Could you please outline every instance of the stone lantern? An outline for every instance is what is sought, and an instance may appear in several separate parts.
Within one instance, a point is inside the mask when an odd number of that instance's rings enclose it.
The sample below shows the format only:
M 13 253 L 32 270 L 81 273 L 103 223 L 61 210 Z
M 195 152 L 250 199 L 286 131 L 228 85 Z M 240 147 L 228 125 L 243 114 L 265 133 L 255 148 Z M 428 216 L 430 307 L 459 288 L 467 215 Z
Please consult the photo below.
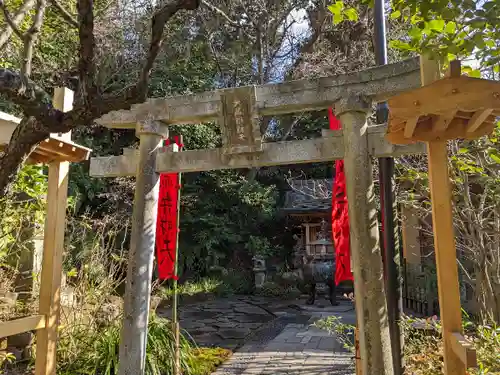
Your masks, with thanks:
M 266 268 L 265 259 L 262 257 L 258 256 L 254 256 L 252 260 L 253 260 L 254 264 L 253 269 L 255 277 L 255 287 L 258 289 L 262 288 L 262 287 L 266 280 Z

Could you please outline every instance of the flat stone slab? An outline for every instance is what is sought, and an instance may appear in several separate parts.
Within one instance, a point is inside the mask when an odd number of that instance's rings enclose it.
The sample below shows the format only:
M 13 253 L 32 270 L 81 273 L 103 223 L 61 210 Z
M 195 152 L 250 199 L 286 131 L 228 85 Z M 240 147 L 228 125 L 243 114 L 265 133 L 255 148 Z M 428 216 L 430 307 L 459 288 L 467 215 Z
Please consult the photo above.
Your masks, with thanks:
M 248 314 L 257 315 L 268 315 L 269 313 L 265 310 L 259 307 L 250 305 L 245 305 L 247 306 L 238 306 L 234 308 L 234 311 L 238 313 Z
M 185 320 L 192 319 L 205 320 L 209 319 L 211 320 L 216 318 L 219 314 L 218 312 L 214 311 L 183 311 L 180 315 L 181 319 Z
M 245 297 L 239 298 L 231 297 L 233 298 L 221 298 L 204 301 L 183 306 L 182 302 L 179 308 L 180 326 L 189 333 L 194 342 L 201 346 L 217 346 L 233 350 L 243 345 L 247 336 L 260 328 L 265 324 L 275 319 L 275 315 L 255 304 L 253 300 Z M 157 311 L 160 316 L 171 317 L 171 309 L 163 309 L 159 308 Z
M 246 328 L 234 328 L 232 329 L 220 329 L 217 333 L 221 338 L 226 339 L 243 339 L 250 333 L 250 329 Z
M 218 322 L 214 324 L 215 327 L 220 328 L 233 328 L 239 325 L 235 322 Z
M 240 323 L 248 323 L 259 322 L 264 323 L 269 321 L 273 319 L 274 317 L 268 313 L 264 314 L 254 314 L 238 313 L 233 316 L 233 320 L 234 320 Z
M 194 330 L 193 331 L 191 334 L 198 334 L 213 333 L 218 331 L 218 329 L 214 327 L 210 326 L 203 326 L 205 327 L 201 327 Z

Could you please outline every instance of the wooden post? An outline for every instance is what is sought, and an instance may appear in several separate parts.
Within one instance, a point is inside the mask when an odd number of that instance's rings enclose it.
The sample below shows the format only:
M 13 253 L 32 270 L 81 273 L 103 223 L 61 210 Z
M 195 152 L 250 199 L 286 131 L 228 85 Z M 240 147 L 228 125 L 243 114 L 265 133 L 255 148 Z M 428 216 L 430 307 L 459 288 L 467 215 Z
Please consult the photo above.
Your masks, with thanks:
M 119 375 L 143 375 L 145 370 L 146 351 L 151 289 L 151 285 L 153 270 L 159 189 L 159 174 L 155 172 L 157 151 L 161 146 L 162 140 L 167 128 L 159 122 L 145 122 L 137 124 L 136 133 L 140 139 L 136 180 L 130 248 L 128 258 L 128 264 L 124 305 L 123 325 L 121 335 L 119 362 Z
M 383 269 L 379 241 L 379 235 L 372 169 L 372 164 L 368 146 L 367 123 L 367 118 L 371 108 L 371 102 L 361 97 L 354 96 L 335 102 L 335 111 L 342 124 L 344 143 L 344 161 L 347 189 L 348 209 L 350 224 L 350 240 L 353 266 L 357 323 L 363 374 L 393 375 L 393 366 L 388 321 L 386 297 L 384 288 Z
M 65 224 L 67 201 L 69 162 L 53 162 L 48 165 L 48 173 L 47 215 L 45 223 L 42 268 L 40 283 L 40 290 L 39 313 L 46 317 L 46 327 L 37 331 L 37 339 L 35 369 L 35 375 L 54 375 L 56 371 L 56 352 L 60 314 L 60 292 L 64 243 Z M 71 109 L 71 103 L 73 99 L 73 92 L 65 88 L 56 88 L 53 103 L 54 107 L 67 111 Z
M 462 332 L 461 310 L 458 271 L 456 260 L 456 248 L 454 235 L 451 188 L 448 168 L 447 145 L 447 140 L 427 142 L 430 191 L 431 199 L 436 265 L 437 269 L 438 291 L 444 348 L 444 361 L 445 375 L 465 375 L 466 367 L 459 357 L 453 350 L 453 333 Z M 422 85 L 428 85 L 439 78 L 439 63 L 424 56 L 421 59 L 421 71 Z
M 456 251 L 452 213 L 452 197 L 448 171 L 447 146 L 447 141 L 434 141 L 428 143 L 429 180 L 430 184 L 433 219 L 433 227 L 438 286 L 438 291 L 444 348 L 445 375 L 465 375 L 465 365 L 455 353 L 452 347 L 452 336 L 454 332 L 462 332 L 461 310 L 458 271 L 456 260 Z

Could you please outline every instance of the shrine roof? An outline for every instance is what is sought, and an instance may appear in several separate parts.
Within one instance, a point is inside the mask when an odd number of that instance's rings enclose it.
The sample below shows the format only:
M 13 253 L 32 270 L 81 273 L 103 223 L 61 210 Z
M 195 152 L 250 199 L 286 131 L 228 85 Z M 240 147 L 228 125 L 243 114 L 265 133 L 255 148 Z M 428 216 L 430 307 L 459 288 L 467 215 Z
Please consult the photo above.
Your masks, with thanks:
M 91 149 L 74 143 L 66 134 L 52 134 L 39 144 L 29 157 L 28 162 L 33 164 L 42 163 L 49 163 L 53 161 L 64 161 L 77 162 L 87 160 L 90 155 Z M 15 129 L 22 120 L 7 113 L 0 111 L 0 151 L 6 147 L 10 140 L 11 136 Z
M 330 179 L 311 179 L 309 180 L 294 180 L 290 182 L 291 189 L 286 192 L 285 203 L 283 210 L 286 214 L 309 213 L 322 213 L 330 211 L 332 206 L 331 204 L 332 199 L 331 194 L 333 181 Z

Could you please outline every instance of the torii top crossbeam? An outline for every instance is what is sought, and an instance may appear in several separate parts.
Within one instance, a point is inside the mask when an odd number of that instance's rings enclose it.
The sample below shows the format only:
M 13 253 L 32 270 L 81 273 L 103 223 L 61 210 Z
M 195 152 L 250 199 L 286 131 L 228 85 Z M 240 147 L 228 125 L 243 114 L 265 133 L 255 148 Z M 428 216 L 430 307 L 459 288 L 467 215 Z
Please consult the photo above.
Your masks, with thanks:
M 420 86 L 419 65 L 418 58 L 413 58 L 396 63 L 377 67 L 354 73 L 314 79 L 305 79 L 281 83 L 242 87 L 235 90 L 243 90 L 251 93 L 255 112 L 259 115 L 275 115 L 324 109 L 331 107 L 334 102 L 341 98 L 354 94 L 361 94 L 370 98 L 375 102 L 384 101 L 397 93 L 416 88 Z M 163 122 L 167 124 L 178 124 L 199 123 L 205 121 L 219 120 L 223 110 L 222 101 L 225 95 L 236 89 L 221 89 L 198 94 L 161 98 L 150 99 L 144 103 L 132 106 L 131 110 L 122 110 L 109 113 L 100 118 L 97 122 L 102 125 L 112 128 L 135 128 L 137 122 L 154 120 Z
M 157 156 L 156 172 L 191 172 L 230 168 L 244 168 L 327 161 L 344 158 L 342 131 L 323 131 L 323 137 L 308 140 L 262 144 L 259 123 L 259 116 L 311 111 L 329 108 L 338 100 L 352 96 L 363 96 L 374 102 L 382 101 L 400 92 L 419 87 L 420 81 L 418 59 L 410 59 L 401 62 L 344 75 L 314 79 L 306 79 L 282 83 L 217 90 L 198 94 L 155 99 L 151 99 L 128 110 L 112 112 L 99 119 L 98 123 L 111 128 L 136 128 L 140 123 L 182 124 L 216 120 L 221 127 L 223 147 L 218 149 L 188 151 L 180 153 L 165 152 Z M 134 152 L 124 152 L 123 156 L 96 157 L 91 160 L 90 174 L 96 177 L 127 176 L 134 175 L 137 165 L 137 158 Z M 421 144 L 406 146 L 391 145 L 384 139 L 385 127 L 370 127 L 368 140 L 372 156 L 379 157 L 424 152 Z

